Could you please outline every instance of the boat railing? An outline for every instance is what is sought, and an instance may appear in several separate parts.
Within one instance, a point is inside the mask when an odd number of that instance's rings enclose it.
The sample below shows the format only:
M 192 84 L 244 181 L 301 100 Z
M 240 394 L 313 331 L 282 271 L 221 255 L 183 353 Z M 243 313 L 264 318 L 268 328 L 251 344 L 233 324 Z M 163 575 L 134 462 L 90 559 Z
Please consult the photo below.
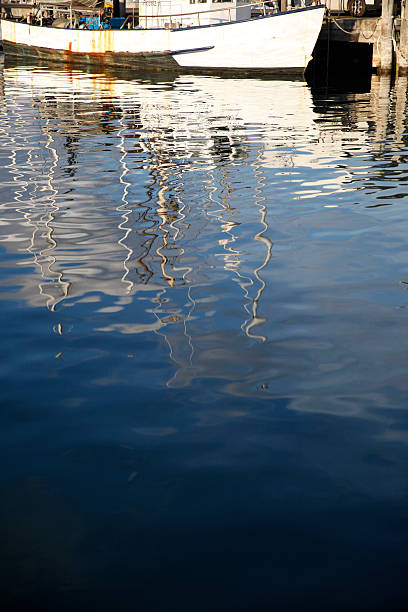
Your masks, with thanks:
M 150 29 L 152 20 L 162 23 L 164 19 L 170 20 L 164 24 L 164 27 L 169 29 L 177 29 L 181 27 L 190 27 L 195 25 L 200 26 L 200 18 L 209 14 L 222 13 L 229 16 L 219 20 L 219 22 L 232 21 L 236 21 L 236 11 L 240 9 L 250 7 L 254 11 L 258 11 L 258 16 L 264 16 L 281 12 L 280 5 L 280 0 L 251 0 L 245 4 L 237 3 L 230 7 L 224 5 L 220 7 L 204 10 L 166 14 L 147 14 L 139 15 L 139 28 L 144 29 L 149 29 L 148 24 L 150 22 Z M 48 0 L 38 1 L 33 4 L 34 12 L 29 14 L 26 19 L 29 24 L 38 21 L 41 26 L 43 25 L 43 17 L 44 11 L 54 10 L 61 15 L 66 15 L 68 23 L 70 28 L 76 27 L 74 16 L 77 12 L 99 15 L 100 11 L 94 9 L 82 7 L 80 9 L 75 6 L 75 0 L 52 0 Z M 317 3 L 317 0 L 292 0 L 295 6 L 288 4 L 287 10 L 304 7 L 313 3 Z M 120 27 L 121 30 L 129 26 L 133 29 L 135 26 L 134 19 L 134 15 L 128 15 Z M 184 18 L 190 18 L 194 23 L 183 23 Z M 159 25 L 155 27 L 163 27 Z
M 147 29 L 148 20 L 157 19 L 157 20 L 169 18 L 168 29 L 174 29 L 180 27 L 180 25 L 176 18 L 192 17 L 192 18 L 196 17 L 198 26 L 200 26 L 200 16 L 218 12 L 228 13 L 229 21 L 233 21 L 231 11 L 235 11 L 239 9 L 250 7 L 254 8 L 258 8 L 263 15 L 271 14 L 280 12 L 280 0 L 252 0 L 251 2 L 244 4 L 237 4 L 231 7 L 227 7 L 225 6 L 213 9 L 204 10 L 189 12 L 166 14 L 149 14 L 139 15 L 139 28 L 140 26 L 140 21 L 145 22 L 145 29 Z M 298 0 L 296 8 L 306 7 L 306 0 Z M 292 7 L 288 6 L 289 11 Z

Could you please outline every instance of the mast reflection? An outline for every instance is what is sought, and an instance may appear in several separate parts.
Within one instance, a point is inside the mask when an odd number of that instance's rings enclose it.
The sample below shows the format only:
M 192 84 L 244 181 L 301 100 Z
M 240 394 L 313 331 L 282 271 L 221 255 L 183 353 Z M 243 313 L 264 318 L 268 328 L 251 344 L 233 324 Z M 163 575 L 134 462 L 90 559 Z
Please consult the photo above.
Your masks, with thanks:
M 44 304 L 51 312 L 86 301 L 105 302 L 95 309 L 96 316 L 123 311 L 132 302 L 143 307 L 126 311 L 127 318 L 103 317 L 93 324 L 95 331 L 129 334 L 152 332 L 163 336 L 176 369 L 167 385 L 186 385 L 194 376 L 210 374 L 210 367 L 202 365 L 206 342 L 206 320 L 225 315 L 233 301 L 235 311 L 226 325 L 255 343 L 268 341 L 268 323 L 261 301 L 266 291 L 273 246 L 268 219 L 279 190 L 290 186 L 292 197 L 305 198 L 321 197 L 322 190 L 298 177 L 297 167 L 320 168 L 322 159 L 345 153 L 367 135 L 359 126 L 363 121 L 379 140 L 387 137 L 387 119 L 391 106 L 375 105 L 376 83 L 371 94 L 358 94 L 356 100 L 364 103 L 350 107 L 350 113 L 328 123 L 319 102 L 302 83 L 247 82 L 199 77 L 174 81 L 143 79 L 127 81 L 103 75 L 18 67 L 5 70 L 6 91 L 19 90 L 34 101 L 31 130 L 26 131 L 27 117 L 9 104 L 3 128 L 9 156 L 6 168 L 13 181 L 13 204 L 8 205 L 9 214 L 17 211 L 18 217 L 8 220 L 8 248 L 29 253 L 38 272 L 22 275 L 21 295 L 32 305 Z M 338 165 L 329 180 L 325 175 L 326 193 L 342 193 L 355 179 L 352 169 Z M 315 147 L 307 157 L 290 145 L 290 140 L 307 132 Z M 403 92 L 397 92 L 399 145 L 405 147 Z M 249 205 L 242 209 L 242 190 L 248 189 Z M 275 180 L 277 195 L 271 195 L 271 179 Z M 33 285 L 39 273 L 36 296 Z M 62 334 L 61 322 L 53 327 Z M 282 115 L 282 99 L 288 108 Z

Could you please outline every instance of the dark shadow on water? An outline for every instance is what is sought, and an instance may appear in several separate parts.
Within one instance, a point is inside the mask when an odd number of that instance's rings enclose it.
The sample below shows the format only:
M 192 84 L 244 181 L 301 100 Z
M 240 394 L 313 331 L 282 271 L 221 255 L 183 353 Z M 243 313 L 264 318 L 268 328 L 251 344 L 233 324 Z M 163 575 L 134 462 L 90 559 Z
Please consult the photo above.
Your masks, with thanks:
M 314 89 L 321 90 L 327 89 L 334 93 L 366 93 L 370 91 L 371 85 L 372 46 L 368 44 L 355 44 L 332 42 L 328 45 L 326 41 L 319 40 L 315 47 L 312 60 L 309 64 L 305 74 L 306 83 Z

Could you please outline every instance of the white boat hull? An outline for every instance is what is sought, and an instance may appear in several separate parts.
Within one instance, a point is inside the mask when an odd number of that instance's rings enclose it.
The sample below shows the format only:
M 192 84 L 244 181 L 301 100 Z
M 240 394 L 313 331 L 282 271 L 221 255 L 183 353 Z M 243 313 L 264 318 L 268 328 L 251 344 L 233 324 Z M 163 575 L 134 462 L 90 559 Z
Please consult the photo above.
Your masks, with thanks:
M 200 27 L 173 29 L 95 30 L 63 29 L 35 26 L 1 19 L 3 44 L 6 54 L 24 54 L 44 56 L 56 60 L 131 66 L 133 65 L 150 67 L 197 70 L 249 70 L 303 72 L 309 62 L 320 31 L 324 12 L 323 5 L 248 20 Z

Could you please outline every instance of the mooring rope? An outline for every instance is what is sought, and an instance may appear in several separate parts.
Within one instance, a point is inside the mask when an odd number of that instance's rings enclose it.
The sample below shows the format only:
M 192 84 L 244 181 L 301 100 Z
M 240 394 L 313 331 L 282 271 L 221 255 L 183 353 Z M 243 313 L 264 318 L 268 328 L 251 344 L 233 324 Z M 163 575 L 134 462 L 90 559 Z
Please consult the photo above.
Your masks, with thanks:
M 380 21 L 377 21 L 377 23 L 373 30 L 369 33 L 371 34 L 366 35 L 366 33 L 361 30 L 360 31 L 361 35 L 367 40 L 368 40 L 373 37 L 380 24 Z M 340 25 L 336 20 L 334 17 L 332 19 L 336 26 L 343 32 L 350 35 L 353 32 L 350 30 L 346 30 L 340 26 Z
M 332 19 L 336 26 L 343 32 L 347 34 L 351 34 L 351 31 L 346 30 L 341 27 L 338 23 L 334 17 Z
M 362 36 L 367 40 L 368 40 L 373 37 L 377 30 L 381 22 L 378 20 L 376 25 L 375 27 L 367 37 L 366 34 L 366 33 L 362 31 L 361 32 Z

